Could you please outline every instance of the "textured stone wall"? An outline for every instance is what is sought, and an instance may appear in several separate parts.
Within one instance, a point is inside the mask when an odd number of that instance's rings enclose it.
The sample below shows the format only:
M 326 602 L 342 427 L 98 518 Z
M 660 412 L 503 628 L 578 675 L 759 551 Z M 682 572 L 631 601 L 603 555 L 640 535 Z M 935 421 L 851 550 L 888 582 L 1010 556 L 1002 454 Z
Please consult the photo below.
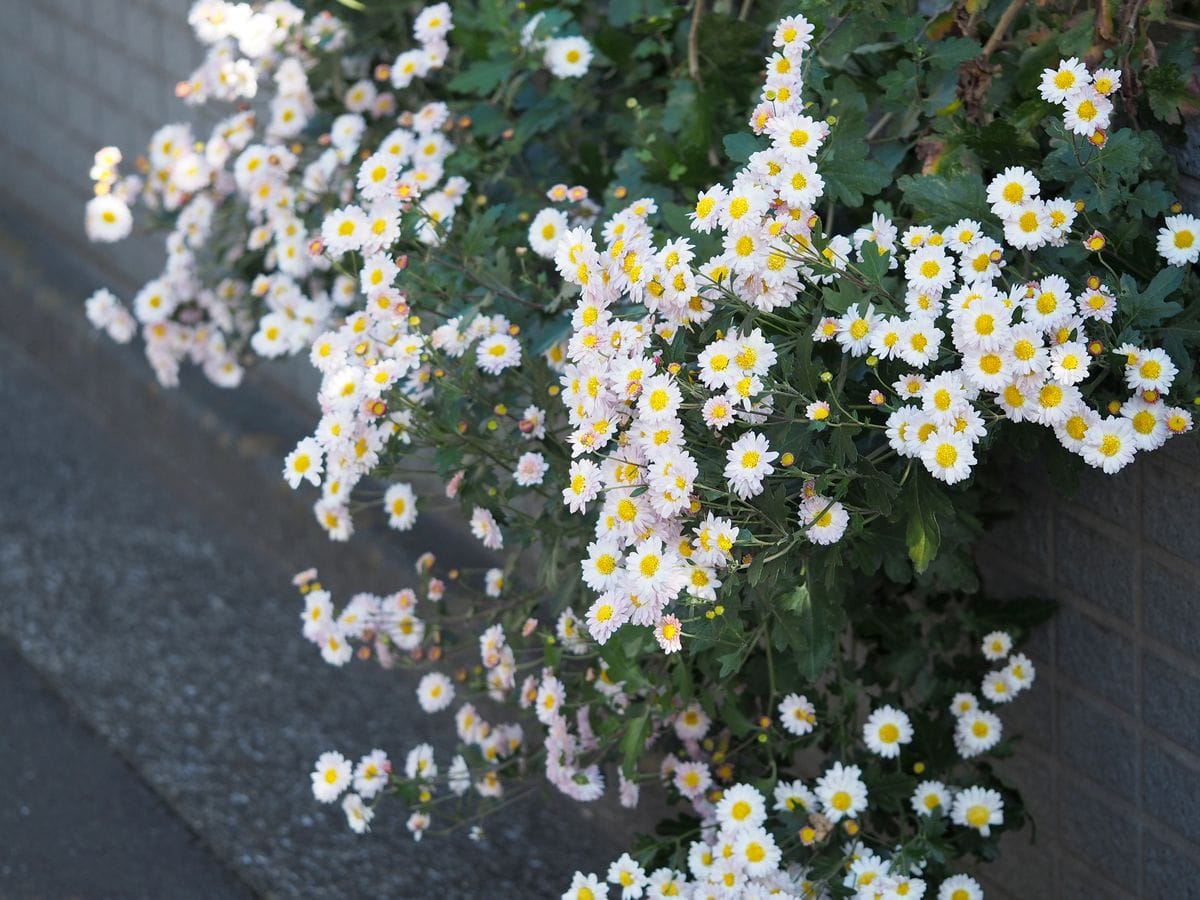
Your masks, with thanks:
M 172 121 L 200 121 L 200 114 L 187 108 L 173 96 L 174 84 L 188 75 L 204 56 L 187 23 L 188 0 L 0 0 L 4 47 L 0 57 L 0 158 L 3 162 L 0 196 L 40 214 L 73 252 L 84 252 L 103 262 L 122 282 L 140 282 L 162 270 L 162 237 L 129 241 L 102 248 L 88 248 L 82 232 L 83 208 L 91 193 L 88 173 L 94 153 L 103 145 L 119 145 L 126 157 L 122 172 L 132 172 L 132 159 L 144 151 L 149 137 L 159 125 Z
M 1007 838 L 1004 863 L 988 873 L 994 896 L 1080 898 L 1189 896 L 1200 881 L 1200 565 L 1200 439 L 1180 438 L 1115 477 L 1088 474 L 1074 499 L 1063 500 L 1051 486 L 1034 475 L 1022 514 L 992 531 L 981 554 L 987 587 L 1001 594 L 1054 596 L 1062 603 L 1058 617 L 1035 638 L 1031 652 L 1038 669 L 1037 685 L 1001 713 L 1008 727 L 1025 737 L 1013 760 L 1001 767 L 1021 787 L 1037 826 L 1037 842 L 1030 844 L 1030 831 Z

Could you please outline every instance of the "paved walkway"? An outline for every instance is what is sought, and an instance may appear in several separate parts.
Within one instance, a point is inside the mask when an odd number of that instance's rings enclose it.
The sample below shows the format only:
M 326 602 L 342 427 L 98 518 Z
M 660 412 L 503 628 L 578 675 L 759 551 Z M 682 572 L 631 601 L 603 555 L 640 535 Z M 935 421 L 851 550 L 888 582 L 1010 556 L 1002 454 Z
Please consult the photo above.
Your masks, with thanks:
M 6 425 L 0 465 L 0 767 L 0 898 L 281 896 L 286 897 L 546 897 L 559 895 L 571 871 L 616 855 L 616 843 L 574 806 L 551 795 L 518 805 L 490 825 L 486 844 L 457 837 L 410 841 L 398 802 L 382 808 L 372 835 L 358 838 L 345 829 L 340 811 L 313 802 L 306 778 L 318 753 L 333 746 L 353 755 L 381 745 L 399 754 L 422 739 L 444 746 L 453 722 L 417 711 L 411 677 L 360 664 L 334 670 L 298 635 L 298 602 L 289 583 L 292 571 L 316 563 L 335 592 L 394 589 L 407 583 L 413 557 L 430 542 L 364 541 L 333 548 L 309 521 L 308 505 L 273 477 L 288 446 L 311 424 L 305 414 L 254 383 L 235 396 L 194 383 L 173 394 L 153 386 L 141 354 L 92 335 L 81 315 L 87 281 L 55 269 L 0 234 L 0 405 Z

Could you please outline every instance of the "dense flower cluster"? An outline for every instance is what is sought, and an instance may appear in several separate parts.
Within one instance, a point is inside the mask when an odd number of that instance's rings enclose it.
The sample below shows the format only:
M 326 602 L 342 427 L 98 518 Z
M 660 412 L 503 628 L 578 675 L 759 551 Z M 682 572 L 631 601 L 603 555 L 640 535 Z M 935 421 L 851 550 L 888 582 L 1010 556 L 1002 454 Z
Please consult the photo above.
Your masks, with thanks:
M 440 569 L 430 553 L 418 560 L 416 586 L 336 604 L 311 571 L 299 574 L 303 634 L 332 666 L 372 657 L 388 668 L 434 667 L 413 681 L 417 706 L 455 720 L 456 748 L 448 754 L 422 742 L 403 756 L 322 754 L 310 778 L 318 802 L 341 802 L 350 829 L 367 832 L 384 795 L 402 798 L 413 838 L 511 800 L 534 771 L 580 803 L 614 792 L 627 809 L 652 789 L 686 811 L 662 840 L 645 840 L 596 876 L 578 873 L 564 897 L 982 897 L 968 858 L 994 856 L 1000 832 L 1023 824 L 1021 800 L 987 762 L 1011 750 L 1000 713 L 1035 680 L 1034 662 L 1013 648 L 1049 610 L 978 602 L 970 553 L 980 499 L 971 484 L 987 454 L 1013 434 L 1112 474 L 1193 425 L 1182 392 L 1194 390 L 1195 334 L 1178 314 L 1194 298 L 1200 222 L 1170 202 L 1152 143 L 1117 125 L 1123 70 L 1066 59 L 1043 73 L 1034 103 L 1052 104 L 1044 155 L 968 155 L 912 165 L 906 149 L 945 128 L 901 133 L 890 169 L 869 148 L 893 117 L 929 122 L 901 98 L 867 130 L 868 101 L 822 49 L 836 30 L 794 15 L 769 24 L 765 66 L 731 94 L 739 119 L 755 78 L 750 126 L 719 141 L 721 85 L 700 78 L 705 58 L 721 56 L 697 4 L 689 32 L 667 14 L 629 26 L 554 9 L 455 10 L 443 3 L 421 9 L 404 29 L 417 43 L 396 55 L 395 38 L 346 50 L 354 32 L 323 13 L 307 23 L 293 6 L 201 0 L 191 18 L 209 58 L 178 92 L 191 102 L 268 97 L 266 122 L 239 110 L 202 145 L 184 125 L 157 133 L 141 177 L 121 177 L 115 149 L 96 155 L 86 229 L 98 241 L 129 235 L 137 197 L 170 224 L 168 269 L 127 308 L 105 290 L 87 301 L 88 317 L 119 341 L 142 328 L 155 369 L 167 384 L 189 357 L 219 383 L 235 385 L 248 359 L 307 352 L 320 374 L 320 421 L 283 461 L 286 481 L 320 488 L 315 517 L 333 540 L 351 537 L 358 508 L 381 505 L 390 528 L 416 528 L 422 483 L 403 474 L 431 466 L 491 559 L 481 569 Z M 576 147 L 578 130 L 608 104 L 627 111 L 605 133 L 621 147 Z M 671 73 L 660 97 L 640 82 L 658 64 Z M 1170 212 L 1154 242 L 1135 223 Z M 511 712 L 512 722 L 488 722 L 485 703 Z M 623 36 L 649 34 L 626 57 Z

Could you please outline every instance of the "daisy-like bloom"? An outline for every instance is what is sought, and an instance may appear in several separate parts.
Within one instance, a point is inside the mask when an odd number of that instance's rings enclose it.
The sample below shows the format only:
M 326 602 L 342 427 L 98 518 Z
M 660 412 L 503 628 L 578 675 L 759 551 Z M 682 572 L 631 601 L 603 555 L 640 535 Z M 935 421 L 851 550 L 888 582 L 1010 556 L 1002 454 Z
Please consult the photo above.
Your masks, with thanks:
M 990 673 L 983 678 L 981 685 L 981 692 L 985 698 L 994 703 L 1000 704 L 1011 701 L 1015 693 L 1003 670 Z
M 767 133 L 771 137 L 773 146 L 789 158 L 797 161 L 810 159 L 815 156 L 824 138 L 826 127 L 805 115 L 795 114 L 777 116 L 767 123 Z
M 1186 214 L 1177 214 L 1166 218 L 1163 228 L 1159 230 L 1157 238 L 1157 251 L 1171 265 L 1182 266 L 1196 263 L 1200 258 L 1200 218 Z
M 590 460 L 583 459 L 573 461 L 568 474 L 568 486 L 562 490 L 563 499 L 569 510 L 576 513 L 583 512 L 589 502 L 596 498 L 602 485 L 599 466 Z
M 1091 359 L 1086 345 L 1078 341 L 1070 341 L 1051 347 L 1049 356 L 1051 376 L 1061 385 L 1075 385 L 1087 379 Z
M 777 870 L 782 857 L 782 852 L 778 847 L 773 836 L 763 827 L 757 826 L 742 830 L 734 844 L 733 859 L 742 865 L 746 874 L 752 878 L 765 876 Z
M 971 787 L 962 791 L 955 797 L 951 812 L 951 819 L 955 824 L 975 829 L 984 837 L 989 836 L 991 826 L 1004 824 L 1002 796 L 996 791 L 980 787 Z
M 1128 419 L 1121 417 L 1107 417 L 1088 426 L 1080 453 L 1084 460 L 1090 465 L 1103 471 L 1107 474 L 1114 474 L 1133 460 L 1136 450 L 1136 436 L 1132 425 Z
M 803 781 L 797 779 L 790 782 L 781 781 L 777 783 L 773 793 L 774 802 L 774 809 L 779 812 L 798 813 L 808 813 L 816 810 L 817 804 L 817 799 L 814 793 L 804 785 Z
M 726 427 L 734 421 L 733 415 L 736 402 L 726 395 L 714 395 L 706 400 L 702 408 L 702 417 L 707 427 L 714 430 L 719 431 Z
M 485 547 L 489 549 L 498 550 L 503 548 L 503 534 L 491 511 L 481 507 L 475 507 L 470 520 L 470 525 L 473 535 L 482 542 Z
M 941 885 L 938 892 L 937 900 L 984 900 L 984 893 L 977 881 L 967 874 L 959 874 L 947 878 Z
M 678 652 L 681 648 L 682 623 L 675 615 L 668 615 L 660 618 L 654 628 L 654 636 L 662 650 L 667 654 Z
M 455 696 L 455 688 L 450 679 L 442 673 L 430 672 L 423 676 L 418 685 L 416 692 L 421 708 L 427 713 L 433 713 L 446 709 L 452 702 Z
M 1053 225 L 1050 213 L 1045 203 L 1039 200 L 1030 200 L 1016 208 L 1011 216 L 1005 219 L 1004 230 L 1004 239 L 1011 246 L 1017 249 L 1035 250 L 1046 244 L 1053 235 Z
M 984 636 L 981 647 L 982 654 L 988 661 L 998 661 L 1006 658 L 1013 648 L 1013 639 L 1009 633 L 1002 631 L 993 631 Z
M 1119 69 L 1109 68 L 1098 68 L 1093 75 L 1092 86 L 1102 95 L 1109 96 L 1121 87 L 1121 73 Z
M 749 784 L 738 784 L 732 786 L 725 791 L 714 812 L 718 822 L 722 828 L 732 832 L 750 828 L 757 828 L 765 822 L 767 813 L 765 799 L 759 791 Z
M 369 799 L 375 796 L 387 783 L 391 770 L 391 764 L 385 752 L 379 749 L 375 749 L 370 753 L 362 757 L 354 771 L 353 788 L 363 797 Z
M 873 329 L 880 321 L 871 305 L 867 306 L 865 312 L 860 313 L 858 305 L 854 304 L 849 307 L 844 315 L 836 321 L 837 329 L 834 337 L 847 353 L 856 356 L 861 356 L 869 352 Z
M 322 238 L 326 252 L 332 257 L 336 258 L 347 252 L 361 248 L 369 233 L 367 215 L 359 207 L 352 205 L 341 209 L 335 210 L 326 215 L 322 223 Z
M 406 823 L 406 827 L 412 835 L 415 842 L 419 842 L 431 823 L 430 817 L 425 813 L 417 811 L 411 814 Z
M 974 695 L 963 692 L 955 694 L 950 706 L 950 710 L 955 717 L 960 717 L 976 710 L 979 708 L 978 700 Z
M 1168 429 L 1172 434 L 1182 434 L 1190 432 L 1193 426 L 1193 418 L 1191 413 L 1187 410 L 1180 407 L 1172 407 L 1167 410 L 1166 424 Z
M 830 412 L 830 407 L 828 403 L 824 401 L 816 401 L 806 406 L 806 417 L 812 421 L 823 421 L 829 418 Z
M 319 757 L 311 777 L 314 796 L 321 803 L 333 803 L 350 784 L 352 768 L 350 761 L 337 751 L 328 751 Z
M 1094 288 L 1090 288 L 1080 293 L 1077 298 L 1080 317 L 1110 323 L 1116 308 L 1116 297 L 1103 288 L 1098 286 Z
M 1084 64 L 1073 57 L 1059 62 L 1057 68 L 1043 70 L 1039 91 L 1043 98 L 1052 103 L 1063 103 L 1071 93 L 1089 85 L 1091 78 Z
M 905 712 L 890 706 L 885 706 L 873 711 L 863 726 L 863 740 L 871 751 L 884 758 L 894 758 L 899 756 L 901 746 L 911 742 L 913 735 L 911 721 Z
M 319 444 L 313 438 L 304 438 L 299 442 L 294 450 L 286 457 L 284 467 L 284 478 L 293 489 L 298 487 L 301 480 L 305 480 L 315 486 L 320 486 L 323 467 L 323 452 Z
M 503 570 L 497 568 L 493 568 L 488 570 L 485 576 L 485 594 L 489 597 L 496 598 L 500 597 L 503 591 L 505 582 Z
M 704 763 L 696 761 L 680 762 L 674 769 L 673 784 L 682 795 L 690 799 L 701 797 L 712 783 L 711 773 Z
M 434 749 L 427 743 L 423 743 L 414 747 L 407 756 L 405 766 L 405 774 L 410 779 L 432 780 L 436 778 L 438 770 L 434 757 Z
M 542 454 L 538 452 L 527 452 L 519 458 L 514 475 L 514 480 L 519 486 L 528 487 L 540 485 L 543 481 L 549 466 Z
M 678 714 L 674 721 L 674 730 L 681 741 L 694 740 L 700 740 L 706 735 L 711 724 L 711 720 L 697 701 L 693 701 Z
M 561 897 L 561 900 L 607 900 L 609 893 L 609 886 L 593 874 L 586 874 L 576 871 L 569 888 Z
M 804 501 L 799 512 L 799 520 L 806 537 L 815 544 L 823 546 L 834 544 L 842 538 L 849 524 L 849 515 L 844 506 L 838 501 L 832 501 L 825 497 L 815 496 Z
M 928 471 L 935 477 L 949 484 L 954 484 L 967 478 L 976 462 L 974 451 L 970 441 L 967 437 L 951 428 L 944 427 L 938 429 L 922 446 L 920 456 Z
M 1002 723 L 998 716 L 990 712 L 977 709 L 959 716 L 955 733 L 955 742 L 960 755 L 966 760 L 989 750 L 998 743 L 1002 736 Z
M 942 815 L 947 815 L 950 809 L 951 801 L 951 795 L 946 785 L 939 781 L 927 780 L 918 784 L 910 800 L 911 807 L 918 816 L 933 816 L 934 810 L 940 807 Z
M 763 479 L 774 471 L 773 463 L 780 455 L 770 450 L 766 437 L 756 432 L 748 432 L 740 437 L 727 451 L 727 464 L 723 473 L 734 494 L 744 500 L 757 495 L 763 491 Z
M 1072 132 L 1079 135 L 1088 136 L 1095 132 L 1109 127 L 1113 105 L 1110 99 L 1089 86 L 1073 92 L 1065 99 L 1064 125 Z
M 606 592 L 596 599 L 588 610 L 586 618 L 588 631 L 597 642 L 603 646 L 618 628 L 631 618 L 632 608 L 628 600 L 612 592 Z
M 478 367 L 489 375 L 497 375 L 504 370 L 521 364 L 521 347 L 517 340 L 507 334 L 495 334 L 481 340 L 477 347 L 476 354 Z
M 987 200 L 996 215 L 1003 219 L 1013 218 L 1019 214 L 1025 204 L 1037 198 L 1040 193 L 1040 185 L 1036 178 L 1026 169 L 1019 167 L 1008 167 L 1000 174 L 994 177 L 987 187 Z
M 107 243 L 119 241 L 128 236 L 132 229 L 132 215 L 128 206 L 124 201 L 111 193 L 93 197 L 87 204 L 85 211 L 85 230 L 90 241 Z
M 361 796 L 355 793 L 349 793 L 342 802 L 342 808 L 347 818 L 348 825 L 354 833 L 362 834 L 368 832 L 370 823 L 374 816 L 374 811 L 365 805 Z
M 940 292 L 946 289 L 953 282 L 955 274 L 955 263 L 940 246 L 926 246 L 910 255 L 905 264 L 905 277 L 910 287 L 918 290 Z
M 856 818 L 867 806 L 868 802 L 866 785 L 861 778 L 861 771 L 858 766 L 844 766 L 837 761 L 816 781 L 815 792 L 823 807 L 821 812 L 835 824 L 845 818 Z
M 779 705 L 780 724 L 786 731 L 795 736 L 800 737 L 812 732 L 816 723 L 815 708 L 806 696 L 793 693 L 785 697 Z
M 1140 391 L 1157 391 L 1160 395 L 1168 392 L 1179 370 L 1167 353 L 1162 348 L 1137 351 L 1136 360 L 1125 366 L 1125 380 L 1131 390 Z
M 586 73 L 593 57 L 593 49 L 587 40 L 579 36 L 552 38 L 545 44 L 544 63 L 551 73 L 558 78 L 578 78 Z
M 560 711 L 565 699 L 565 689 L 561 681 L 551 675 L 544 677 L 538 689 L 535 702 L 535 710 L 539 720 L 545 725 L 552 725 L 557 717 L 561 715 Z
M 553 259 L 559 241 L 569 226 L 566 216 L 561 212 L 552 208 L 547 208 L 542 210 L 536 215 L 531 223 L 528 234 L 529 243 L 532 250 L 544 258 Z
M 1008 664 L 1003 671 L 1015 694 L 1032 686 L 1036 675 L 1036 670 L 1031 660 L 1025 654 L 1014 654 L 1010 659 Z
M 391 528 L 402 531 L 411 530 L 417 518 L 417 505 L 416 498 L 411 486 L 406 483 L 398 483 L 390 486 L 385 493 L 383 501 L 384 508 L 388 515 L 388 523 Z
M 624 853 L 621 857 L 610 865 L 606 876 L 607 881 L 621 889 L 621 900 L 637 900 L 643 896 L 644 889 L 648 879 L 644 870 L 628 853 Z

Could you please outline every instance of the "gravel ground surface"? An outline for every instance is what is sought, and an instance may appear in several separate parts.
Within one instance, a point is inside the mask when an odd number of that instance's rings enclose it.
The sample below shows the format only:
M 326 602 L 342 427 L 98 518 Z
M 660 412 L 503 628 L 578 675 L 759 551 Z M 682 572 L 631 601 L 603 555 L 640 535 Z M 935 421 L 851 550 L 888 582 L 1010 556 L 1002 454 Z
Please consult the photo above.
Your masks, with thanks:
M 369 837 L 351 835 L 338 808 L 315 804 L 306 782 L 314 760 L 326 748 L 357 756 L 379 745 L 400 756 L 421 739 L 439 745 L 454 729 L 448 713 L 429 718 L 416 707 L 412 678 L 364 663 L 333 670 L 299 634 L 299 601 L 289 584 L 292 571 L 317 563 L 326 584 L 342 597 L 355 590 L 391 590 L 404 585 L 416 553 L 447 538 L 436 530 L 406 545 L 365 536 L 348 547 L 331 547 L 308 518 L 311 497 L 297 498 L 278 480 L 279 459 L 312 422 L 303 411 L 271 393 L 266 378 L 233 395 L 193 383 L 174 393 L 159 390 L 136 350 L 115 348 L 88 330 L 80 301 L 97 281 L 0 236 L 0 407 L 9 426 L 0 471 L 0 631 L 17 650 L 4 658 L 5 721 L 22 739 L 0 739 L 0 767 L 18 766 L 22 791 L 0 795 L 0 897 L 186 896 L 193 885 L 210 897 L 238 896 L 239 884 L 260 895 L 287 897 L 547 897 L 560 895 L 573 870 L 615 857 L 623 840 L 609 820 L 543 792 L 490 820 L 484 844 L 460 834 L 412 843 L 398 802 L 382 807 Z M 61 791 L 37 827 L 80 848 L 79 853 L 36 853 L 20 811 L 41 784 L 58 780 L 79 789 Z M 167 802 L 154 813 L 132 815 L 87 789 L 113 767 L 125 774 L 107 785 L 153 806 L 150 790 Z M 105 869 L 123 859 L 87 837 L 98 829 L 144 867 L 141 887 Z M 91 755 L 58 753 L 57 720 L 91 738 Z M 154 889 L 172 877 L 188 888 Z M 176 847 L 171 853 L 154 850 L 159 837 Z

